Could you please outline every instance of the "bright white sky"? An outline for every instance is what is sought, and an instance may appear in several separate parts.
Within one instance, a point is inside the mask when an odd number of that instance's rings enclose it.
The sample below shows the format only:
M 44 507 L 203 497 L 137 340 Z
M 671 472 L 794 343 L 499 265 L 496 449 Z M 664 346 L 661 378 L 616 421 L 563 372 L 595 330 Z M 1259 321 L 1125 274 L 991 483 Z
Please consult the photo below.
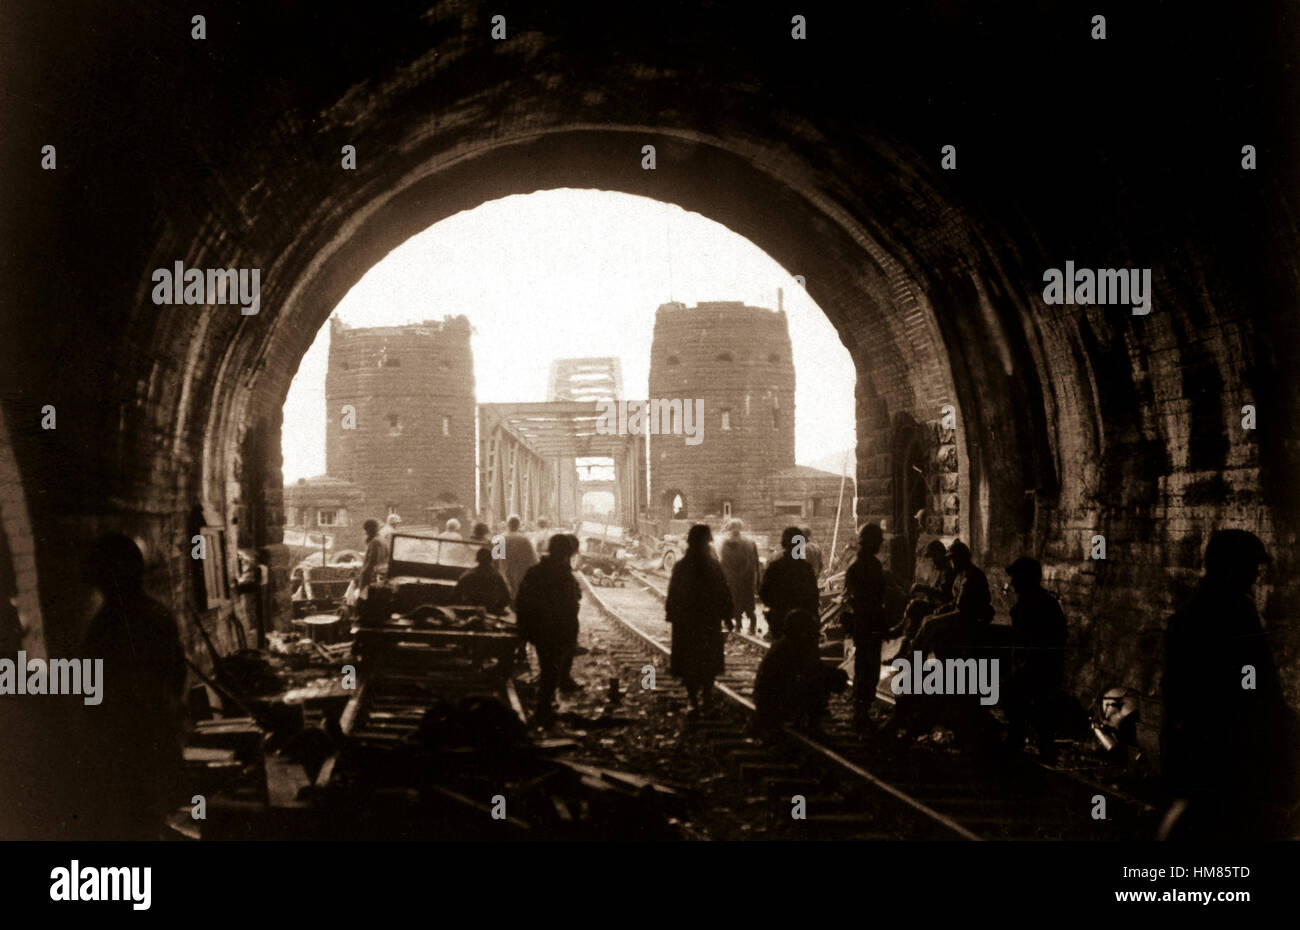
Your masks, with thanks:
M 796 372 L 796 461 L 839 473 L 845 451 L 855 446 L 854 365 L 831 323 L 786 270 L 747 239 L 700 215 L 651 199 L 607 191 L 562 189 L 508 197 L 450 217 L 406 241 L 367 272 L 334 311 L 349 326 L 397 325 L 464 313 L 474 326 L 473 349 L 479 402 L 544 401 L 553 357 L 620 356 L 626 397 L 645 399 L 655 310 L 662 302 L 736 300 L 775 310 L 777 287 L 783 288 Z M 329 338 L 326 324 L 303 359 L 284 403 L 283 472 L 286 483 L 325 472 L 325 380 Z

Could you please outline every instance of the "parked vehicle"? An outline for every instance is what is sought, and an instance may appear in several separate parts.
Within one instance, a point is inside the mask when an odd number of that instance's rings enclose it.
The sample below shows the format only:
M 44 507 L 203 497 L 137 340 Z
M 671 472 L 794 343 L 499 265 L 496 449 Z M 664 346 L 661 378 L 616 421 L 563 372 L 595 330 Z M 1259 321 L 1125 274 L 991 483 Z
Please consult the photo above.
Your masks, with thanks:
M 694 521 L 672 521 L 672 528 L 677 529 L 680 524 L 683 530 L 679 533 L 668 533 L 659 541 L 656 560 L 664 572 L 670 573 L 675 565 L 686 553 L 686 535 Z M 760 561 L 760 571 L 764 569 L 769 561 L 780 554 L 779 545 L 772 553 L 768 536 L 754 536 L 748 536 L 755 541 Z M 722 529 L 711 520 L 707 521 L 713 531 L 713 546 L 716 554 L 725 536 Z
M 597 537 L 588 537 L 583 540 L 577 563 L 577 569 L 590 576 L 599 584 L 621 584 L 621 577 L 625 572 L 630 555 L 619 543 Z
M 454 591 L 460 576 L 477 565 L 477 550 L 490 547 L 490 543 L 450 536 L 395 533 L 391 539 L 387 587 L 391 594 L 392 612 L 406 614 L 421 606 L 445 606 L 454 603 Z
M 669 534 L 660 541 L 658 553 L 658 562 L 663 571 L 670 573 L 677 562 L 686 554 L 686 541 L 684 536 Z
M 386 582 L 370 586 L 366 597 L 347 613 L 353 620 L 353 654 L 362 660 L 371 673 L 377 668 L 412 668 L 451 662 L 463 673 L 472 667 L 494 678 L 508 674 L 521 645 L 513 617 L 488 616 L 480 607 L 460 605 L 455 602 L 455 587 L 462 574 L 477 564 L 478 550 L 490 548 L 491 542 L 430 534 L 393 533 Z
M 360 566 L 364 560 L 363 554 L 355 550 L 347 549 L 329 554 L 325 565 Z M 305 555 L 295 566 L 295 571 L 306 566 L 317 567 L 322 566 L 322 553 L 318 550 Z
M 296 566 L 291 574 L 291 598 L 294 618 L 298 618 L 316 613 L 326 613 L 341 607 L 350 584 L 359 571 L 361 564 L 348 562 L 322 566 L 305 560 Z

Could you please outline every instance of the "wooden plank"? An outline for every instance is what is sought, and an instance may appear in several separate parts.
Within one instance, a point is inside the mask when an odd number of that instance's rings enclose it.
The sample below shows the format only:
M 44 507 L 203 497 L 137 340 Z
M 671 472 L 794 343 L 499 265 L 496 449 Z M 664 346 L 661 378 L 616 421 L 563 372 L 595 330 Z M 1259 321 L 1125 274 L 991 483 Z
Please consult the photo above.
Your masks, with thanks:
M 367 699 L 369 683 L 362 685 L 355 695 L 348 702 L 340 718 L 340 730 L 345 735 L 350 735 L 350 731 L 356 722 L 363 699 Z
M 319 771 L 315 782 L 316 786 L 321 787 L 327 785 L 331 777 L 335 766 L 339 758 L 339 754 L 335 753 L 327 758 Z

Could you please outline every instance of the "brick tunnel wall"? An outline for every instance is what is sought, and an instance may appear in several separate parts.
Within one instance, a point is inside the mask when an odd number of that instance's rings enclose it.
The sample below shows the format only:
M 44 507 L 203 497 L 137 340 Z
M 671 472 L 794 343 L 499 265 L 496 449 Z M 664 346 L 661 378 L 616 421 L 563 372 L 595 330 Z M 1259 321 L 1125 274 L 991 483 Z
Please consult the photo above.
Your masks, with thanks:
M 857 363 L 859 519 L 898 520 L 899 430 L 927 431 L 939 512 L 993 569 L 1025 551 L 1039 556 L 1070 611 L 1072 685 L 1083 698 L 1114 682 L 1158 692 L 1157 630 L 1197 575 L 1207 534 L 1226 525 L 1257 531 L 1278 559 L 1258 594 L 1291 700 L 1299 705 L 1297 502 L 1291 486 L 1300 452 L 1294 305 L 1298 284 L 1293 125 L 1284 125 L 1288 23 L 1268 10 L 1179 18 L 1126 10 L 1108 43 L 1089 43 L 1085 8 L 968 13 L 947 3 L 855 12 L 809 4 L 810 41 L 790 41 L 787 11 L 749 4 L 631 10 L 615 24 L 596 7 L 512 13 L 509 40 L 490 41 L 486 13 L 467 3 L 396 3 L 342 21 L 239 1 L 210 17 L 207 45 L 188 39 L 188 20 L 141 1 L 123 13 L 73 1 L 75 35 L 49 22 L 35 2 L 4 6 L 12 97 L 25 107 L 2 144 L 8 339 L 0 346 L 4 412 L 28 498 L 50 650 L 76 643 L 70 574 L 80 540 L 116 528 L 147 541 L 150 587 L 180 607 L 192 594 L 185 537 L 192 508 L 249 542 L 275 544 L 282 521 L 278 412 L 300 357 L 348 287 L 391 249 L 432 222 L 499 196 L 558 186 L 596 187 L 654 197 L 703 213 L 757 243 L 807 284 Z M 150 301 L 150 272 L 182 259 L 188 267 L 261 267 L 262 313 L 244 317 L 233 307 L 158 307 Z M 1044 306 L 1042 272 L 1072 260 L 1085 267 L 1152 267 L 1152 314 L 1137 318 L 1121 307 Z M 1158 83 L 1136 87 L 1110 56 L 1140 44 Z M 1093 533 L 1107 535 L 1106 562 L 1084 557 Z M 1243 143 L 1259 148 L 1259 171 L 1240 169 Z M 39 169 L 43 144 L 58 145 L 58 170 Z M 941 170 L 938 149 L 954 143 L 958 170 Z M 1259 429 L 1240 429 L 1242 404 L 1256 405 Z M 1099 131 L 1069 135 L 1084 113 L 1095 115 Z M 357 170 L 340 167 L 342 145 L 357 145 Z M 957 429 L 940 432 L 941 407 L 953 403 Z M 58 408 L 58 429 L 40 429 L 44 404 Z M 641 169 L 643 145 L 657 146 L 657 169 Z

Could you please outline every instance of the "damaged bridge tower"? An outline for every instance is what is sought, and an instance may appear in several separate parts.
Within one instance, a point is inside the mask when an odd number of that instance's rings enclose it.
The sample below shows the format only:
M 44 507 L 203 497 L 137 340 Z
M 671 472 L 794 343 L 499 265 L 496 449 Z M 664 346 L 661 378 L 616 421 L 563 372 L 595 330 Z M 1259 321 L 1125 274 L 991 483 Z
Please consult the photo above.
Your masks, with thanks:
M 657 309 L 648 385 L 652 400 L 679 400 L 694 411 L 696 399 L 703 401 L 703 422 L 693 424 L 699 439 L 673 434 L 650 436 L 651 503 L 657 520 L 720 518 L 733 514 L 760 528 L 774 518 L 767 477 L 795 466 L 795 375 L 787 319 L 783 310 L 774 311 L 737 302 L 703 302 L 691 309 L 680 303 L 666 303 Z
M 389 513 L 398 513 L 407 525 L 434 524 L 438 514 L 462 506 L 468 513 L 475 510 L 476 407 L 470 323 L 464 316 L 411 325 L 353 329 L 332 317 L 326 389 L 327 419 L 326 462 L 329 476 L 351 482 L 363 490 L 366 515 L 381 520 Z

